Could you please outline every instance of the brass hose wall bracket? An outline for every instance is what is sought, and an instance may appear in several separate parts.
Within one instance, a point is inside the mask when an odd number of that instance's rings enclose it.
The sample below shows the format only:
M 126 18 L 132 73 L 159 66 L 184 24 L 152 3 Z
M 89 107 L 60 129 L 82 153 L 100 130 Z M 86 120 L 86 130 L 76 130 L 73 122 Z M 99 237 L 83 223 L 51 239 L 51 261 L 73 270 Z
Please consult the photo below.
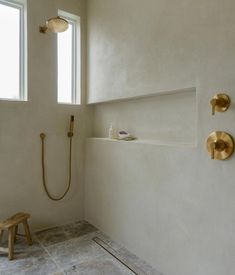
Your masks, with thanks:
M 234 142 L 233 137 L 229 134 L 225 132 L 219 131 L 217 131 L 210 134 L 207 140 L 207 150 L 211 157 L 211 159 L 223 160 L 227 159 L 233 154 L 234 150 Z
M 224 94 L 217 94 L 211 99 L 210 103 L 212 107 L 212 115 L 215 115 L 215 112 L 226 112 L 230 105 L 230 99 L 228 95 Z

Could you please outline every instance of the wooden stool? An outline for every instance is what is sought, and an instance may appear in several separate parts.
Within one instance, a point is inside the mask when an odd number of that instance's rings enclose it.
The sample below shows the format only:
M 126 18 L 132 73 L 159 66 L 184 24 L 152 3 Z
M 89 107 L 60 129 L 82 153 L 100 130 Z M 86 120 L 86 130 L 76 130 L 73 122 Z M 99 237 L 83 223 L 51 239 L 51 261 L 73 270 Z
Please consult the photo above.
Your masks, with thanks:
M 20 236 L 26 237 L 28 244 L 28 245 L 32 245 L 32 239 L 30 233 L 28 222 L 27 220 L 30 218 L 30 214 L 24 213 L 18 213 L 3 222 L 0 222 L 0 243 L 4 232 L 4 230 L 8 230 L 8 248 L 4 248 L 0 247 L 0 252 L 4 252 L 8 253 L 8 256 L 9 260 L 12 260 L 14 255 L 14 244 L 17 235 Z M 25 235 L 18 234 L 18 226 L 21 222 L 24 225 Z

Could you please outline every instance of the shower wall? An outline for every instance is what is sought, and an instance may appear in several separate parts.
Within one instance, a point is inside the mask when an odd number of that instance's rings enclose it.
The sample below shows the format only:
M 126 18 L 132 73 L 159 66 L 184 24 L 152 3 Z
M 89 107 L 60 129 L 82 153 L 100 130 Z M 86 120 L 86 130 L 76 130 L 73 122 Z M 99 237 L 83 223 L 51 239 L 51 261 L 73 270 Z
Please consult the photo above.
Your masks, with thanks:
M 39 25 L 43 24 L 47 19 L 57 14 L 57 10 L 61 9 L 81 16 L 82 36 L 82 68 L 84 73 L 85 67 L 85 1 L 69 0 L 28 0 L 28 102 L 0 101 L 0 173 L 1 177 L 0 204 L 0 221 L 18 211 L 25 211 L 32 214 L 31 223 L 32 229 L 38 229 L 50 227 L 83 218 L 83 158 L 84 138 L 89 129 L 87 121 L 89 117 L 88 110 L 84 106 L 57 105 L 57 70 L 56 35 L 51 33 L 44 35 L 39 32 Z M 75 131 L 73 155 L 73 178 L 71 190 L 62 202 L 54 202 L 49 200 L 43 190 L 41 170 L 41 151 L 39 134 L 44 131 L 47 135 L 46 144 L 46 164 L 48 187 L 54 196 L 61 194 L 65 189 L 67 183 L 68 163 L 68 143 L 67 132 L 71 113 L 75 115 Z M 86 75 L 82 74 L 82 92 L 84 103 L 85 79 Z
M 228 161 L 212 161 L 206 151 L 205 142 L 211 131 L 220 130 L 226 131 L 235 136 L 235 82 L 234 78 L 235 60 L 234 52 L 235 32 L 234 1 L 206 0 L 192 1 L 178 0 L 174 1 L 166 0 L 88 0 L 88 103 L 93 103 L 95 111 L 93 136 L 87 140 L 86 149 L 85 202 L 85 218 L 167 275 L 233 275 L 235 271 L 235 233 L 234 213 L 235 209 L 234 156 Z M 118 121 L 118 128 L 126 128 L 138 134 L 143 134 L 139 129 L 146 129 L 149 140 L 152 129 L 155 142 L 119 142 L 106 139 L 109 122 Z M 194 114 L 196 121 L 194 146 L 190 146 L 162 141 L 163 129 L 181 130 L 181 137 L 186 138 L 189 132 L 184 125 Z M 213 118 L 209 102 L 213 95 L 222 91 L 228 93 L 233 101 L 230 109 L 225 113 L 217 113 Z M 175 105 L 173 97 L 182 96 L 181 93 L 170 93 L 194 87 L 196 93 L 196 109 L 185 108 L 184 104 L 190 104 L 191 101 L 175 99 Z M 158 95 L 161 106 L 154 108 L 143 98 L 149 94 Z M 170 124 L 169 117 L 181 114 L 185 109 L 185 117 L 180 115 L 180 126 Z M 144 102 L 136 105 L 129 98 L 142 96 Z M 143 114 L 138 125 L 138 115 L 136 106 L 141 106 L 140 113 Z M 142 108 L 152 115 L 149 122 Z M 123 105 L 118 100 L 128 98 Z M 164 116 L 164 105 L 168 111 Z M 151 122 L 156 118 L 156 124 Z

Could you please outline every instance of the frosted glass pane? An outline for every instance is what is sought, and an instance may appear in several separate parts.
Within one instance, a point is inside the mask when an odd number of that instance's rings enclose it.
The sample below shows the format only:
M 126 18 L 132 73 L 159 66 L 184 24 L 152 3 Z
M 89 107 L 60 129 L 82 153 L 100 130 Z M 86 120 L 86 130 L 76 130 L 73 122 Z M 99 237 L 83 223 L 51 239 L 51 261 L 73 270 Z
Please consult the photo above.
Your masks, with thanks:
M 5 99 L 19 99 L 20 91 L 20 38 L 20 11 L 19 9 L 0 4 L 0 35 L 1 39 L 0 46 L 0 98 Z
M 73 27 L 70 23 L 67 31 L 58 34 L 58 102 L 61 103 L 72 103 L 72 44 L 73 46 L 72 39 L 73 39 L 72 34 L 72 29 Z

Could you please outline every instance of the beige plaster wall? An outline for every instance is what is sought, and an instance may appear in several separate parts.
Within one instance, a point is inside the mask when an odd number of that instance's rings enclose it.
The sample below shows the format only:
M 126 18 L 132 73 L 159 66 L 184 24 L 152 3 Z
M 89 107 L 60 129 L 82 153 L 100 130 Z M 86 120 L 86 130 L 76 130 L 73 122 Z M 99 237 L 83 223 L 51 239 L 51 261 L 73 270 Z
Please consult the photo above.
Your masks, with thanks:
M 166 275 L 233 275 L 235 271 L 235 226 L 234 219 L 235 207 L 234 156 L 228 161 L 211 161 L 205 149 L 205 142 L 211 131 L 224 130 L 235 136 L 235 82 L 234 78 L 235 58 L 234 54 L 235 32 L 234 1 L 205 0 L 193 1 L 178 0 L 174 1 L 166 0 L 89 0 L 88 4 L 88 101 L 92 103 L 181 89 L 195 86 L 197 95 L 196 117 L 197 123 L 196 148 L 191 147 L 155 145 L 117 142 L 99 139 L 87 139 L 85 199 L 86 218 L 141 257 L 144 258 Z M 228 112 L 212 117 L 209 102 L 213 95 L 221 91 L 225 91 L 231 96 L 232 104 Z M 99 111 L 103 117 L 101 123 L 95 121 L 96 132 L 102 131 L 104 122 L 115 113 L 107 107 Z M 162 124 L 168 121 L 162 115 Z
M 0 203 L 0 220 L 19 211 L 26 211 L 32 214 L 31 225 L 33 230 L 54 226 L 83 218 L 83 148 L 84 138 L 89 128 L 86 122 L 87 107 L 81 106 L 57 105 L 57 87 L 56 34 L 40 34 L 38 28 L 47 19 L 57 14 L 57 10 L 61 9 L 81 16 L 82 40 L 82 71 L 86 71 L 85 64 L 85 1 L 69 0 L 28 0 L 28 102 L 22 102 L 0 101 Z M 40 141 L 39 134 L 44 131 L 47 135 L 46 146 L 46 162 L 48 185 L 52 194 L 57 195 L 64 191 L 67 183 L 68 161 L 68 140 L 66 136 L 69 125 L 70 114 L 75 115 L 75 132 L 73 154 L 73 174 L 72 187 L 66 198 L 60 202 L 53 202 L 48 199 L 43 190 L 41 172 Z M 83 72 L 82 79 L 82 100 L 85 101 L 85 76 Z

